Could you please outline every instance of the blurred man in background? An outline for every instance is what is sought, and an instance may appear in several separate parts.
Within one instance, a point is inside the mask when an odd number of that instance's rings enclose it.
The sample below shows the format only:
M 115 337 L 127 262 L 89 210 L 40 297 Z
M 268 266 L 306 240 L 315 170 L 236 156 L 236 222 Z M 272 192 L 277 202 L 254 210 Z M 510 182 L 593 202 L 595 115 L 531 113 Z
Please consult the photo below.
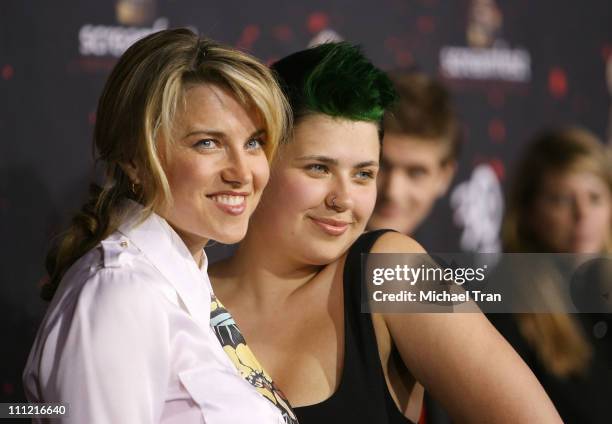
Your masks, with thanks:
M 369 223 L 369 229 L 390 228 L 405 234 L 412 234 L 428 215 L 436 201 L 446 193 L 455 173 L 459 148 L 458 133 L 458 123 L 453 109 L 448 91 L 438 82 L 423 74 L 417 73 L 395 73 L 390 75 L 399 94 L 399 100 L 393 111 L 385 116 L 384 125 L 385 133 L 380 171 L 378 178 L 378 198 L 375 210 Z

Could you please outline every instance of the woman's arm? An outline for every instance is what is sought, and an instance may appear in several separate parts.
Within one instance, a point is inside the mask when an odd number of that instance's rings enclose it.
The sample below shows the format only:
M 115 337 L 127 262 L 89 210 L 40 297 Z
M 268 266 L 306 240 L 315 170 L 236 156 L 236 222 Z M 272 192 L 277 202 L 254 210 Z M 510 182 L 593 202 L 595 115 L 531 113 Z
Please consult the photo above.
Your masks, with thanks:
M 77 298 L 58 305 L 60 311 L 54 328 L 45 342 L 44 351 L 40 365 L 39 384 L 45 401 L 61 401 L 69 404 L 69 414 L 61 421 L 68 423 L 152 423 L 159 420 L 167 391 L 169 369 L 168 322 L 163 312 L 162 299 L 147 282 L 142 281 L 135 273 L 102 268 L 83 285 Z
M 406 314 L 383 314 L 384 319 L 393 340 L 406 364 L 417 379 L 449 412 L 455 421 L 474 423 L 488 422 L 495 423 L 558 423 L 562 421 L 549 398 L 532 372 L 512 348 L 481 313 L 446 313 Z M 423 248 L 412 239 L 397 233 L 385 233 L 374 245 L 372 253 L 424 253 Z

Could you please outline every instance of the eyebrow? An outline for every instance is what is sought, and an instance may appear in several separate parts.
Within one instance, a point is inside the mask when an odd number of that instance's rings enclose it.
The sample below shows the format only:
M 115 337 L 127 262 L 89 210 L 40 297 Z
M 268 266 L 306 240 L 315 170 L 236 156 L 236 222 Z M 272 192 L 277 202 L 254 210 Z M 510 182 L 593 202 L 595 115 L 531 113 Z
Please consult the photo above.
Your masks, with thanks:
M 301 161 L 308 161 L 313 160 L 321 162 L 326 164 L 333 165 L 338 165 L 338 160 L 326 156 L 318 155 L 309 155 L 303 156 L 296 158 L 296 160 Z M 360 162 L 353 166 L 355 168 L 362 168 L 372 166 L 377 166 L 379 165 L 377 161 L 363 161 L 365 162 Z
M 225 138 L 228 136 L 223 131 L 212 129 L 203 129 L 199 130 L 195 130 L 191 131 L 182 138 L 187 138 L 196 135 L 206 135 L 218 138 Z M 248 136 L 248 140 L 249 139 L 262 136 L 266 134 L 266 129 L 258 129 Z
M 302 156 L 295 159 L 298 161 L 309 161 L 313 160 L 332 165 L 336 165 L 338 164 L 338 160 L 326 156 L 318 155 L 309 155 L 305 156 Z
M 379 166 L 379 163 L 376 161 L 364 161 L 366 162 L 361 162 L 356 165 L 355 164 L 355 168 L 360 168 L 372 166 Z

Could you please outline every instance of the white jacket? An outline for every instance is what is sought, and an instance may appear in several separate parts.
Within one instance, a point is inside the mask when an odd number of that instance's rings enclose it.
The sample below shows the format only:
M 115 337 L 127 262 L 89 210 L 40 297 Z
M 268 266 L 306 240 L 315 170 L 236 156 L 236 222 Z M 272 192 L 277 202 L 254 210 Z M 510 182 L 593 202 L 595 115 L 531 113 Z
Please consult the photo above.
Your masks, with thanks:
M 69 404 L 69 414 L 60 422 L 81 424 L 196 423 L 217 424 L 240 423 L 284 423 L 280 412 L 239 375 L 235 367 L 223 350 L 209 324 L 211 292 L 205 255 L 203 268 L 199 269 L 183 242 L 164 219 L 154 214 L 141 223 L 137 224 L 141 207 L 132 201 L 130 213 L 118 230 L 77 261 L 66 273 L 40 327 L 23 375 L 26 394 L 30 402 L 65 402 Z

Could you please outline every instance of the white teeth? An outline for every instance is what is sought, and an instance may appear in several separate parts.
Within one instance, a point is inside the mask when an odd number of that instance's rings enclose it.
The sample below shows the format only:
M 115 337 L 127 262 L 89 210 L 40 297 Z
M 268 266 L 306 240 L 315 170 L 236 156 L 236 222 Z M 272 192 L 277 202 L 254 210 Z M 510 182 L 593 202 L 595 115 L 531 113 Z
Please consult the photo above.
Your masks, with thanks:
M 244 196 L 221 195 L 220 195 L 216 196 L 213 196 L 212 199 L 217 202 L 228 205 L 233 206 L 241 205 L 244 201 Z

